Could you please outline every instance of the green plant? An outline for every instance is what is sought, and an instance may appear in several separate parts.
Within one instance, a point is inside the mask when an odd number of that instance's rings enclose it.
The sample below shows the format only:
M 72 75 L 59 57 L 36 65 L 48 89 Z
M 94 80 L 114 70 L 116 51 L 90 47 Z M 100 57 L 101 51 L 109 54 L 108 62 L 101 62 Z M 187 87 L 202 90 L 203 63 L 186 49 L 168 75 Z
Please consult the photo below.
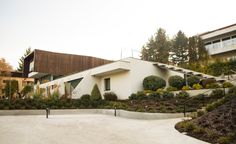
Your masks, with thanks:
M 161 98 L 160 93 L 156 92 L 152 93 L 151 92 L 148 96 L 148 99 L 153 100 L 157 100 Z
M 196 84 L 195 84 L 191 87 L 193 87 L 193 89 L 199 90 L 197 89 L 202 89 L 202 86 L 198 83 Z
M 174 94 L 173 93 L 168 91 L 164 91 L 162 95 L 163 98 L 165 99 L 169 99 L 174 98 Z
M 174 75 L 176 76 L 173 76 L 169 77 L 168 81 L 170 86 L 175 87 L 178 89 L 181 89 L 184 85 L 184 79 L 180 76 Z
M 86 100 L 90 101 L 90 97 L 92 97 L 88 94 L 85 94 L 81 96 L 80 99 L 81 101 L 85 101 Z
M 147 99 L 147 98 L 146 94 L 142 91 L 138 91 L 136 95 L 137 96 L 137 100 L 143 100 Z
M 205 111 L 203 110 L 197 110 L 197 117 L 199 117 L 205 114 Z
M 24 96 L 33 91 L 33 86 L 31 85 L 26 85 L 22 90 L 21 92 L 23 95 Z
M 170 86 L 165 89 L 168 91 L 175 91 L 179 90 L 175 87 Z
M 16 94 L 14 93 L 18 92 L 18 81 L 14 80 L 7 80 L 6 83 L 6 85 L 4 89 L 4 93 L 6 97 L 11 98 L 12 98 L 13 94 Z
M 228 92 L 230 94 L 235 94 L 236 96 L 236 86 L 232 87 L 231 87 Z
M 194 130 L 196 126 L 195 125 L 194 123 L 190 122 L 186 122 L 184 128 L 185 126 L 185 131 L 188 132 L 190 132 Z
M 94 101 L 98 101 L 102 99 L 102 97 L 98 87 L 97 84 L 95 84 L 92 90 L 91 95 L 91 100 Z
M 108 93 L 104 93 L 104 95 L 103 95 L 105 100 L 110 101 L 116 101 L 117 99 L 117 95 L 113 92 L 106 92 Z
M 227 144 L 231 143 L 234 139 L 236 135 L 233 133 L 228 134 L 227 136 L 223 136 L 218 138 L 218 143 L 221 144 Z
M 200 82 L 200 78 L 194 75 L 190 76 L 187 78 L 188 85 L 192 87 L 193 87 L 194 84 L 198 84 Z
M 234 86 L 232 83 L 228 82 L 224 82 L 222 86 L 224 87 L 222 88 L 229 88 Z
M 127 99 L 132 100 L 136 100 L 137 98 L 137 94 L 133 93 L 129 96 L 129 98 Z
M 212 98 L 217 99 L 224 97 L 224 91 L 220 89 L 216 89 L 212 91 L 210 95 Z
M 202 85 L 205 89 L 206 87 L 206 86 L 212 83 L 216 83 L 216 80 L 212 78 L 205 78 L 207 79 L 203 79 L 201 82 Z
M 192 89 L 188 86 L 184 86 L 183 85 L 182 90 L 189 90 Z
M 220 85 L 216 83 L 210 83 L 212 84 L 208 84 L 207 83 L 206 88 L 211 89 L 220 88 Z
M 190 97 L 189 93 L 188 93 L 184 91 L 180 91 L 180 92 L 176 94 L 176 97 L 182 99 L 186 99 Z
M 144 78 L 143 82 L 143 86 L 145 90 L 150 90 L 155 91 L 160 88 L 164 88 L 166 85 L 166 84 L 165 80 L 159 77 L 152 75 L 150 76 L 149 76 L 145 78 Z

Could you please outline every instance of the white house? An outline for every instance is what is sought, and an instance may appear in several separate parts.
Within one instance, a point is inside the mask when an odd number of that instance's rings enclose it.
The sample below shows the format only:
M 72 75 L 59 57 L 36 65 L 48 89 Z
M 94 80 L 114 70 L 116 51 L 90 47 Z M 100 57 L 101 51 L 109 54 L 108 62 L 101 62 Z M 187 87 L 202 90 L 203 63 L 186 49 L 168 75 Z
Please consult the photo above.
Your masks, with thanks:
M 209 78 L 213 76 L 211 76 L 188 70 L 160 63 L 154 62 L 145 61 L 133 58 L 126 58 L 121 60 L 108 64 L 97 67 L 84 71 L 63 77 L 64 78 L 57 79 L 40 85 L 40 88 L 45 88 L 46 90 L 53 89 L 55 85 L 59 86 L 59 91 L 60 95 L 64 95 L 68 90 L 72 98 L 80 98 L 84 94 L 90 94 L 94 85 L 97 84 L 99 88 L 102 95 L 106 92 L 112 92 L 116 93 L 119 99 L 126 99 L 133 93 L 143 90 L 142 82 L 144 78 L 151 75 L 155 75 L 160 77 L 166 80 L 168 86 L 168 78 L 173 75 L 178 75 L 184 77 L 185 74 L 192 74 Z

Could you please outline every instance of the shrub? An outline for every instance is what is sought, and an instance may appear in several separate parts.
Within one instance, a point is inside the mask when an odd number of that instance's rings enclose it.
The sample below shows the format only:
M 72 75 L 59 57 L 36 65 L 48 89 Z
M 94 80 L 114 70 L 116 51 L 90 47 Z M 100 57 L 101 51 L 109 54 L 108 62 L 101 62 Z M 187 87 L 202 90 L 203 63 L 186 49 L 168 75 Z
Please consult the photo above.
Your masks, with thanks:
M 174 94 L 168 91 L 164 91 L 162 95 L 164 99 L 170 99 L 174 97 Z
M 186 132 L 192 132 L 195 128 L 195 127 L 194 123 L 190 122 L 186 122 L 185 127 Z
M 212 78 L 206 78 L 208 79 L 203 79 L 201 82 L 202 85 L 205 89 L 207 85 L 212 83 L 216 83 L 216 80 Z
M 148 99 L 155 100 L 157 100 L 161 98 L 160 93 L 156 92 L 152 93 L 151 92 L 148 96 Z
M 150 90 L 155 91 L 160 88 L 164 88 L 166 85 L 166 84 L 165 80 L 159 77 L 151 75 L 152 76 L 149 76 L 145 78 L 144 78 L 143 82 L 143 86 L 145 90 Z
M 179 90 L 175 87 L 169 86 L 169 88 L 168 86 L 166 90 L 169 91 L 175 91 Z
M 137 95 L 134 93 L 133 93 L 129 96 L 129 100 L 137 100 Z
M 147 99 L 147 98 L 146 94 L 142 91 L 138 91 L 136 95 L 137 95 L 137 100 L 143 100 Z
M 196 84 L 195 84 L 191 87 L 193 87 L 193 89 L 199 90 L 197 89 L 202 89 L 202 86 L 198 83 Z
M 117 99 L 117 95 L 113 92 L 106 92 L 108 93 L 104 93 L 104 95 L 103 95 L 105 100 L 110 101 L 116 101 Z
M 205 111 L 201 110 L 197 110 L 197 117 L 199 117 L 205 114 Z
M 176 97 L 182 99 L 186 99 L 190 97 L 189 93 L 185 92 L 186 91 L 183 91 L 179 92 L 177 95 L 176 93 Z
M 33 91 L 33 86 L 29 85 L 26 85 L 22 90 L 21 92 L 23 95 L 24 96 Z
M 187 79 L 188 85 L 192 86 L 191 87 L 195 84 L 198 84 L 200 82 L 200 78 L 196 76 L 192 75 L 193 76 L 189 76 Z
M 231 87 L 228 92 L 230 94 L 235 94 L 236 96 L 236 86 L 232 87 Z
M 176 76 L 178 75 L 169 77 L 168 81 L 170 86 L 175 87 L 178 89 L 181 89 L 184 85 L 184 79 L 180 76 Z
M 182 90 L 189 90 L 192 89 L 188 86 L 184 86 L 183 85 Z
M 218 99 L 224 97 L 224 91 L 220 89 L 216 89 L 212 91 L 210 95 L 212 98 Z
M 216 83 L 210 83 L 212 84 L 208 84 L 207 83 L 206 88 L 211 89 L 220 88 L 220 85 Z
M 98 101 L 102 99 L 102 97 L 98 87 L 97 84 L 95 84 L 92 90 L 91 95 L 91 100 L 94 101 Z
M 80 97 L 80 98 L 82 101 L 87 100 L 89 101 L 90 99 L 90 95 L 89 94 L 85 94 Z
M 222 86 L 224 87 L 222 88 L 229 88 L 234 86 L 232 83 L 228 82 L 224 82 Z

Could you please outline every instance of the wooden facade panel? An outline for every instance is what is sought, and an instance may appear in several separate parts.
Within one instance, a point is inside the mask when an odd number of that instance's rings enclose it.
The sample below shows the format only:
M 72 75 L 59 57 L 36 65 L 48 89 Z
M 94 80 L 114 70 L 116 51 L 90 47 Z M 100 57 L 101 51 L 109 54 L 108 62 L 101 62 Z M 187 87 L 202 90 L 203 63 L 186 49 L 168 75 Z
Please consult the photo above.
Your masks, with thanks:
M 85 70 L 102 65 L 112 62 L 112 61 L 99 58 L 92 57 L 88 56 L 77 55 L 67 54 L 57 53 L 39 50 L 35 50 L 33 54 L 33 58 L 32 55 L 30 58 L 26 58 L 24 62 L 25 63 L 24 67 L 25 69 L 29 68 L 29 64 L 32 59 L 34 59 L 34 71 L 37 72 L 49 74 L 58 75 L 66 75 L 72 73 L 79 72 Z M 28 74 L 27 70 L 24 70 L 24 75 Z

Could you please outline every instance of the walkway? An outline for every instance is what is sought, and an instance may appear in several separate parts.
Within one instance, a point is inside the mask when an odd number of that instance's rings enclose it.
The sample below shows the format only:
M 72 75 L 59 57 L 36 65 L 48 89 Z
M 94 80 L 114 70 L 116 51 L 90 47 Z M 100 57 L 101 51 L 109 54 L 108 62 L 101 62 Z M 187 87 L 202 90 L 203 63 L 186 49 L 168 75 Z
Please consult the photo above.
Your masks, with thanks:
M 29 116 L 0 116 L 0 143 L 5 144 L 184 144 L 182 143 L 191 144 L 206 144 L 206 143 L 182 134 L 175 130 L 174 127 L 175 123 L 182 120 L 180 118 L 176 119 L 158 120 L 141 120 L 127 119 L 123 118 L 97 114 L 83 114 L 79 115 L 58 115 L 50 116 L 48 120 L 43 115 Z

